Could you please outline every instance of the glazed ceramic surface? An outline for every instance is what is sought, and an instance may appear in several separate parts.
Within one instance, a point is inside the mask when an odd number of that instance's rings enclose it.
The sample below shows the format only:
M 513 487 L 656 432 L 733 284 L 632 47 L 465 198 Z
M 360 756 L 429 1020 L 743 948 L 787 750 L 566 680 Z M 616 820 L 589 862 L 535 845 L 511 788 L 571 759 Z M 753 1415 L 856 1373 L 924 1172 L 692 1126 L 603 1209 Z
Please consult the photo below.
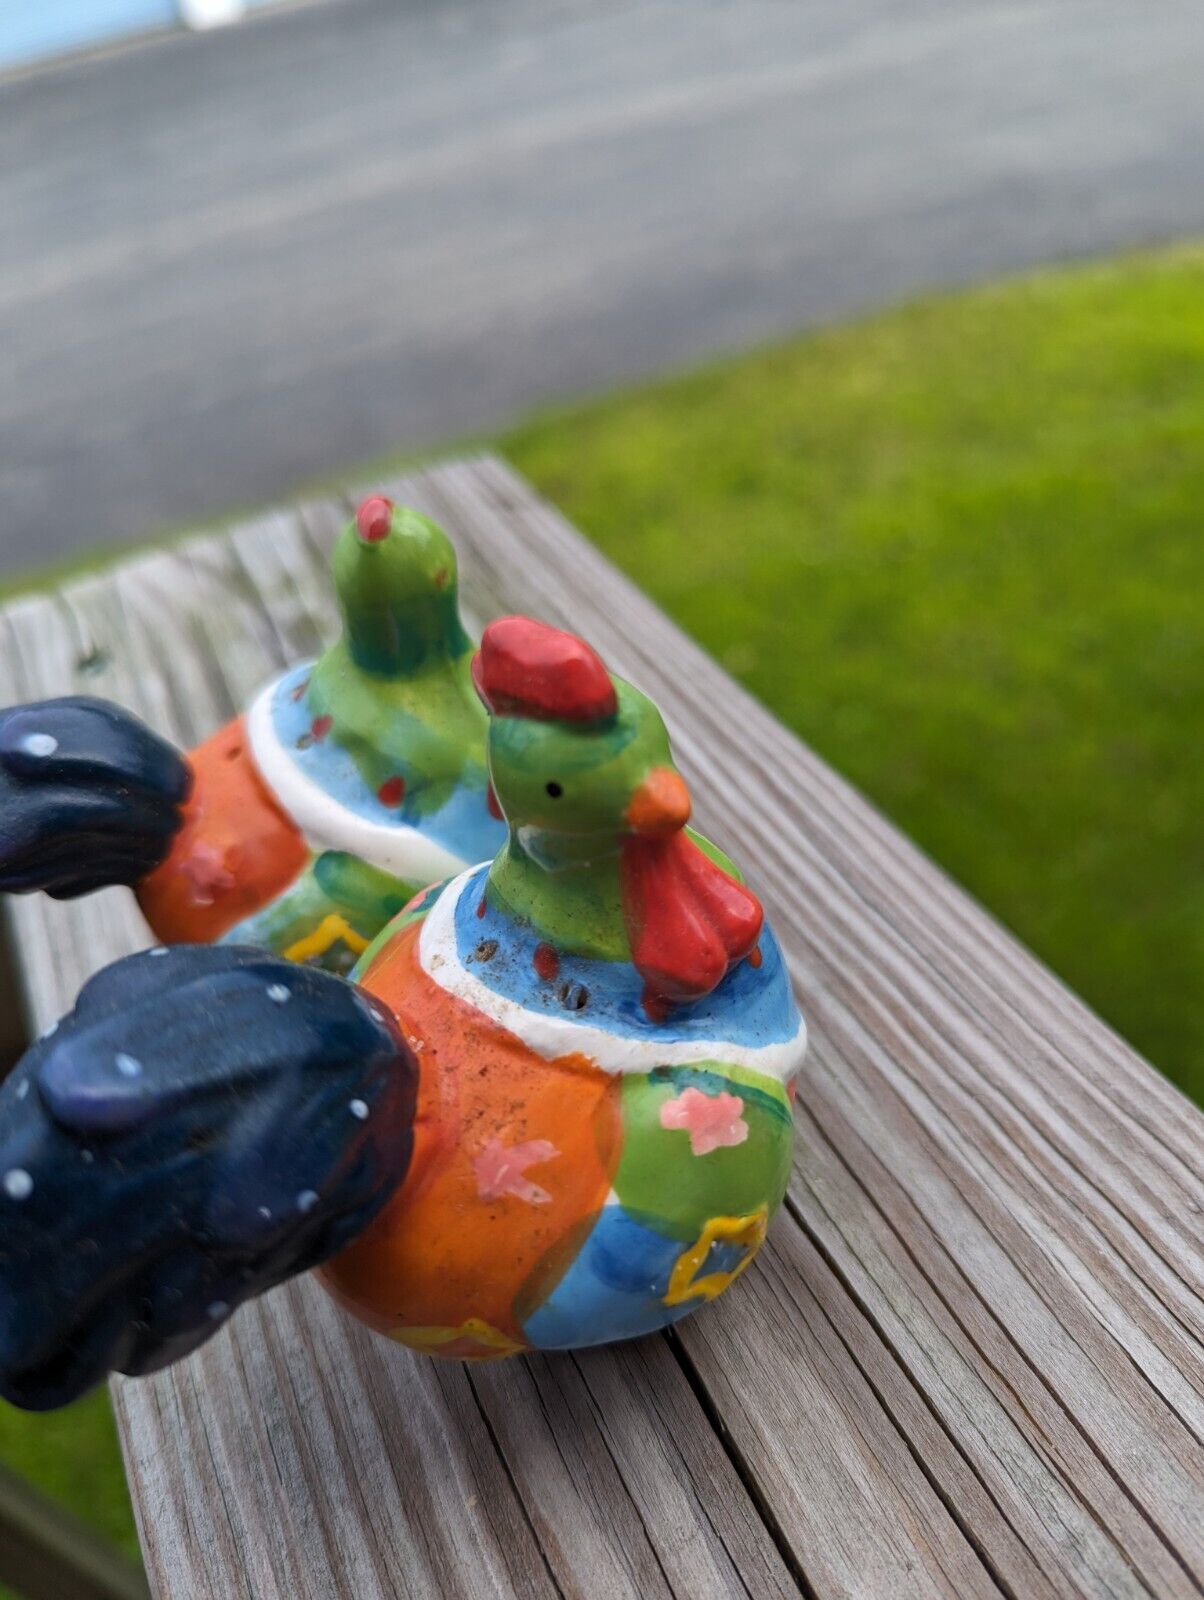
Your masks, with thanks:
M 114 964 L 85 985 L 75 1010 L 28 1051 L 0 1092 L 0 1394 L 30 1407 L 62 1405 L 110 1369 L 145 1373 L 198 1347 L 247 1299 L 311 1267 L 351 1313 L 418 1352 L 480 1360 L 629 1338 L 662 1328 L 717 1297 L 749 1267 L 784 1196 L 791 1158 L 791 1099 L 806 1040 L 777 942 L 733 861 L 689 826 L 691 800 L 657 708 L 576 637 L 521 617 L 493 622 L 471 662 L 446 601 L 451 577 L 421 568 L 416 591 L 437 601 L 403 634 L 405 586 L 378 573 L 388 603 L 364 616 L 357 584 L 377 542 L 387 554 L 399 524 L 388 509 L 353 528 L 336 572 L 350 621 L 343 646 L 270 688 L 250 714 L 195 753 L 192 767 L 117 709 L 89 702 L 52 702 L 0 714 L 0 809 L 9 882 L 73 894 L 92 881 L 64 871 L 59 816 L 100 842 L 95 865 L 112 874 L 161 850 L 178 800 L 193 785 L 170 856 L 141 892 L 161 927 L 215 942 L 161 947 Z M 454 875 L 411 896 L 403 874 L 453 865 Z M 298 967 L 361 951 L 352 979 Z M 500 833 L 493 860 L 463 868 L 457 852 L 482 848 Z M 417 546 L 434 561 L 442 536 L 422 526 Z M 469 737 L 487 712 L 488 741 Z
M 317 661 L 300 665 L 265 687 L 247 712 L 189 755 L 194 787 L 171 855 L 138 887 L 143 910 L 160 938 L 258 944 L 296 959 L 346 971 L 375 935 L 419 887 L 494 853 L 505 828 L 490 803 L 484 761 L 485 715 L 470 678 L 471 644 L 458 618 L 455 551 L 430 520 L 374 497 L 365 502 L 336 545 L 333 571 L 344 623 L 343 637 Z
M 350 1310 L 412 1348 L 443 1355 L 487 1358 L 531 1348 L 563 1348 L 634 1336 L 665 1326 L 723 1291 L 750 1263 L 785 1192 L 792 1142 L 791 1096 L 806 1037 L 776 941 L 728 859 L 684 828 L 689 796 L 675 771 L 659 712 L 636 690 L 616 679 L 561 697 L 562 677 L 498 692 L 486 662 L 478 685 L 495 709 L 490 741 L 491 774 L 511 828 L 497 859 L 423 895 L 367 952 L 354 976 L 394 1014 L 420 1066 L 414 1153 L 407 1179 L 373 1226 L 323 1270 L 324 1281 Z M 550 629 L 507 641 L 503 656 L 545 643 Z
M 653 1026 L 642 1011 L 642 982 L 629 965 L 572 956 L 552 960 L 534 931 L 489 905 L 485 867 L 427 895 L 365 964 L 358 980 L 396 1015 L 420 1065 L 415 1149 L 409 1176 L 376 1223 L 324 1271 L 325 1280 L 351 1310 L 413 1348 L 450 1356 L 484 1356 L 604 1342 L 660 1329 L 724 1290 L 750 1263 L 785 1192 L 792 1142 L 790 1094 L 806 1041 L 773 935 L 762 933 L 759 966 L 745 964 L 698 1009 Z

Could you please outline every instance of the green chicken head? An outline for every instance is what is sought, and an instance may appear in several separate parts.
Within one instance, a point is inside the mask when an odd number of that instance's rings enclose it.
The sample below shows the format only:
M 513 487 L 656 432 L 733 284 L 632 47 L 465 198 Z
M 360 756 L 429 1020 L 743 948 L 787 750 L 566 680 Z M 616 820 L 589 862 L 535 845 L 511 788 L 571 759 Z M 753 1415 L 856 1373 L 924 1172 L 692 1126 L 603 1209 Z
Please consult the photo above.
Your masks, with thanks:
M 336 543 L 333 559 L 335 585 L 344 619 L 347 648 L 356 665 L 365 673 L 393 677 L 414 673 L 430 661 L 461 658 L 472 646 L 458 615 L 456 553 L 449 539 L 433 521 L 413 509 L 395 506 L 385 496 L 376 495 L 364 500 Z
M 644 1006 L 651 1021 L 663 1020 L 672 1007 L 707 995 L 755 947 L 762 923 L 762 910 L 727 857 L 687 829 L 690 793 L 673 763 L 667 732 L 656 705 L 632 686 L 611 676 L 594 650 L 573 635 L 521 617 L 507 617 L 489 626 L 473 663 L 473 681 L 490 714 L 488 761 L 492 789 L 510 827 L 510 841 L 492 865 L 487 894 L 541 933 L 555 951 L 631 962 L 644 981 Z
M 690 793 L 673 763 L 667 731 L 658 709 L 645 695 L 621 679 L 613 679 L 596 653 L 576 636 L 523 617 L 506 617 L 487 627 L 473 668 L 474 682 L 491 715 L 488 743 L 489 774 L 500 809 L 524 842 L 542 834 L 585 845 L 614 848 L 626 834 L 660 838 L 684 828 L 690 813 Z
M 484 807 L 486 715 L 474 690 L 469 672 L 472 644 L 459 618 L 456 555 L 450 540 L 432 520 L 376 494 L 363 501 L 337 541 L 333 553 L 333 574 L 344 625 L 342 635 L 315 663 L 308 680 L 308 709 L 330 738 L 351 756 L 369 790 L 405 796 L 399 819 L 415 824 L 447 804 L 461 790 L 475 791 Z

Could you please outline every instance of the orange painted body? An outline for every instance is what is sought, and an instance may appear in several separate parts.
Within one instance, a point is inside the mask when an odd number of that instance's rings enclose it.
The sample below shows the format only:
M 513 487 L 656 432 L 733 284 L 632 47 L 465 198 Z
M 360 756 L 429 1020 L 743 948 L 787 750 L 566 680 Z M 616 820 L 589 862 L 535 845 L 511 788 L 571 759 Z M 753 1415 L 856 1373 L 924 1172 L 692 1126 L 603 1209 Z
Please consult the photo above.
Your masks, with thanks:
M 406 1180 L 384 1211 L 353 1244 L 320 1270 L 321 1278 L 340 1303 L 371 1326 L 427 1353 L 462 1358 L 495 1358 L 526 1347 L 520 1325 L 557 1282 L 594 1223 L 611 1187 L 620 1147 L 620 1080 L 576 1055 L 549 1062 L 531 1052 L 522 1041 L 440 987 L 421 970 L 416 953 L 421 921 L 415 921 L 383 949 L 359 982 L 391 1007 L 418 1058 L 420 1071 L 414 1152 Z
M 243 718 L 228 724 L 188 756 L 195 782 L 169 856 L 138 888 L 139 903 L 157 937 L 166 942 L 210 942 L 275 899 L 296 879 L 310 854 L 301 834 L 275 801 L 258 774 L 247 747 Z

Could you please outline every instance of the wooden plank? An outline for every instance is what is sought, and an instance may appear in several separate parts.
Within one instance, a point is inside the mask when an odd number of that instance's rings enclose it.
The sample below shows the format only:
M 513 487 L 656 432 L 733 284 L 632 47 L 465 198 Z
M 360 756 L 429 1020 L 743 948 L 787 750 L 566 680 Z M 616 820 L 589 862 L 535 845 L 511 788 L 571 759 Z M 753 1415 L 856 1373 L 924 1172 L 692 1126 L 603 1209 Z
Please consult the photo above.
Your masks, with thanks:
M 769 901 L 814 1027 L 792 1204 L 802 1233 L 821 1249 L 846 1297 L 832 1311 L 859 1371 L 875 1377 L 885 1414 L 907 1418 L 906 1437 L 922 1468 L 1002 1586 L 1028 1595 L 1042 1573 L 1047 1593 L 1181 1593 L 1198 1584 L 1204 1555 L 1201 1370 L 1200 1116 L 829 770 L 795 741 L 505 468 L 489 461 L 428 475 L 420 488 L 499 602 L 580 627 L 665 708 L 685 770 L 697 774 L 703 824 L 733 844 Z M 784 1330 L 786 1359 L 763 1366 L 718 1406 L 792 1547 L 830 1552 L 852 1537 L 857 1559 L 815 1581 L 821 1589 L 869 1571 L 876 1536 L 841 1528 L 842 1496 L 824 1508 L 809 1477 L 800 1491 L 796 1434 L 779 1423 L 810 1400 L 794 1340 L 802 1325 L 770 1300 L 779 1255 L 793 1252 L 782 1282 L 815 1284 L 797 1241 L 780 1229 L 768 1272 L 750 1275 L 745 1297 L 682 1325 L 681 1343 L 709 1389 L 718 1390 L 729 1321 L 764 1300 L 768 1324 Z M 880 1261 L 894 1306 L 861 1260 L 865 1233 L 879 1233 Z M 915 1330 L 907 1347 L 886 1318 L 905 1309 Z M 843 1184 L 843 1206 L 819 1179 L 824 1167 Z
M 796 742 L 502 464 L 484 459 L 416 474 L 388 492 L 439 517 L 459 544 L 467 603 L 479 617 L 518 608 L 579 628 L 664 707 L 705 828 L 733 844 L 771 908 L 814 1031 L 798 1112 L 799 1147 L 789 1204 L 759 1265 L 722 1301 L 666 1337 L 612 1350 L 471 1369 L 422 1362 L 350 1325 L 311 1284 L 294 1285 L 245 1310 L 204 1352 L 171 1373 L 115 1390 L 151 1582 L 158 1596 L 636 1595 L 1116 1596 L 1196 1594 L 1204 1564 L 1204 1351 L 1202 1118 L 833 773 Z M 0 618 L 0 686 L 9 698 L 82 686 L 123 699 L 182 742 L 209 732 L 285 659 L 311 651 L 335 623 L 324 566 L 347 503 L 320 502 L 129 564 Z M 65 1006 L 85 973 L 145 933 L 127 895 L 106 895 L 75 909 L 21 901 L 14 915 L 30 1006 L 41 1022 Z
M 0 1464 L 0 1585 L 7 1585 L 26 1600 L 145 1600 L 149 1592 L 140 1571 L 81 1522 L 64 1511 Z

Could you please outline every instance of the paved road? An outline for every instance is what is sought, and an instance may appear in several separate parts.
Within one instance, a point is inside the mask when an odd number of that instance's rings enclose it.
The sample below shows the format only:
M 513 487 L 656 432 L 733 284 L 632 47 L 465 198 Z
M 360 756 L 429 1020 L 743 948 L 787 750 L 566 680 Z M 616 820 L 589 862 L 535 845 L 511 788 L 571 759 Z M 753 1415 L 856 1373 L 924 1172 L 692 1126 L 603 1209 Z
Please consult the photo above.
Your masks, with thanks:
M 138 537 L 162 525 L 261 501 L 361 458 L 486 427 L 552 397 L 592 391 L 929 286 L 1141 240 L 1204 230 L 1204 14 L 1196 0 L 482 0 L 332 0 L 203 37 L 177 36 L 11 80 L 0 88 L 0 566 L 18 570 L 95 541 Z

